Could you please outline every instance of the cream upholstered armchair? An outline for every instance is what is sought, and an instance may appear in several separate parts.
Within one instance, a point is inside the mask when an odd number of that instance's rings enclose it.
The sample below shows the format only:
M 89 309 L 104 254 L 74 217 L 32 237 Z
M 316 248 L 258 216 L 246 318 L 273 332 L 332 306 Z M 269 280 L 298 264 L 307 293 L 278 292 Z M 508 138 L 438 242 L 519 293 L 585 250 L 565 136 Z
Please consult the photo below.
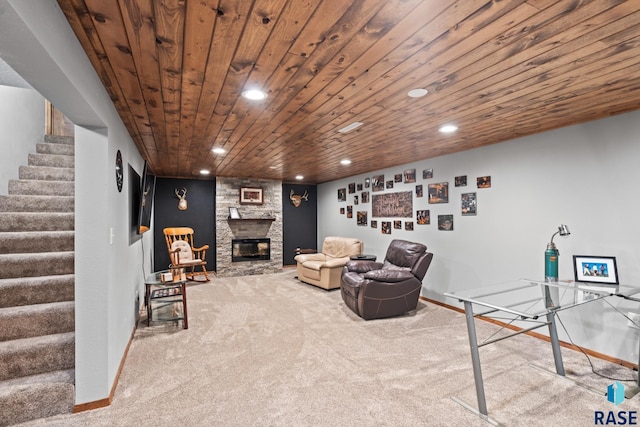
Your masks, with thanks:
M 301 254 L 296 256 L 298 279 L 302 281 L 328 290 L 340 287 L 340 280 L 343 266 L 350 260 L 350 256 L 362 254 L 363 248 L 363 242 L 355 238 L 337 237 L 329 236 L 324 239 L 321 253 L 309 254 Z

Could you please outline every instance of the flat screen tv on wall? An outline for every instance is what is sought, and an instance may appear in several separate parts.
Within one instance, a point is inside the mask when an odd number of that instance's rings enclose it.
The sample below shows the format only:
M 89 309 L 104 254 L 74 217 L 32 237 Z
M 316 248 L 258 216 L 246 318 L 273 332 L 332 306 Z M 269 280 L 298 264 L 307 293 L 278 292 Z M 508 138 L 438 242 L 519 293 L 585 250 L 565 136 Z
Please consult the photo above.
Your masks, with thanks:
M 156 179 L 155 175 L 152 174 L 146 161 L 145 162 L 143 172 L 141 179 L 142 182 L 141 187 L 141 191 L 139 207 L 138 224 L 138 233 L 141 234 L 151 229 L 151 221 Z

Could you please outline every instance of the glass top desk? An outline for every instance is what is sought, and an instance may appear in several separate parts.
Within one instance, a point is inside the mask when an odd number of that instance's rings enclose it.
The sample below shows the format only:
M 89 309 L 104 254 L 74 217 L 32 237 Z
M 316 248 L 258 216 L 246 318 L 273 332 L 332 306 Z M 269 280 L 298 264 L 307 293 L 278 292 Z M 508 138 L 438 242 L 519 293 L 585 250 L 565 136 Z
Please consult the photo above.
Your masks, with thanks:
M 458 291 L 444 294 L 445 296 L 456 299 L 464 304 L 478 404 L 479 415 L 491 421 L 488 416 L 479 356 L 479 348 L 489 344 L 546 326 L 548 327 L 556 371 L 558 375 L 565 375 L 555 319 L 557 312 L 602 299 L 616 294 L 627 299 L 636 300 L 634 296 L 640 295 L 640 289 L 621 285 L 606 285 L 564 281 L 550 282 L 528 279 L 520 279 L 492 286 Z M 474 320 L 475 316 L 481 316 L 499 319 L 507 319 L 509 323 L 515 321 L 521 321 L 533 325 L 507 335 L 478 344 Z M 475 410 L 460 402 L 458 402 L 474 412 Z M 475 305 L 479 309 L 474 313 Z

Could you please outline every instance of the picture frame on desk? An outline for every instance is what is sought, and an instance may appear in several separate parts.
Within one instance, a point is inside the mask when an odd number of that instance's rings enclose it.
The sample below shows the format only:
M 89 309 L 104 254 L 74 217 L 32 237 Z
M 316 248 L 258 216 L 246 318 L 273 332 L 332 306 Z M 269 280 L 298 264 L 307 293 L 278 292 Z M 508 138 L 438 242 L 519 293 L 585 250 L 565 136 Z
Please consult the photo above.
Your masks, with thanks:
M 573 259 L 575 282 L 617 285 L 619 284 L 616 261 L 616 257 L 604 256 L 573 255 Z

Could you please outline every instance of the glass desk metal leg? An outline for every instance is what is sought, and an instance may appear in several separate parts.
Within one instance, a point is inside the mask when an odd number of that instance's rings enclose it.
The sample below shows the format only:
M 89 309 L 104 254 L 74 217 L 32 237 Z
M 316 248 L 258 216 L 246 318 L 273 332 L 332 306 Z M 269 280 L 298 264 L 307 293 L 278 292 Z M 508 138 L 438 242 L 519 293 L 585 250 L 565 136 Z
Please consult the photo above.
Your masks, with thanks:
M 557 332 L 555 318 L 555 313 L 551 312 L 546 314 L 548 325 L 550 337 L 554 359 L 556 371 L 558 375 L 565 376 L 565 371 L 564 369 L 562 356 Z
M 479 347 L 477 342 L 477 338 L 472 303 L 464 301 L 466 321 L 468 332 L 474 376 L 478 405 L 478 409 L 454 397 L 452 399 L 471 412 L 477 415 L 482 419 L 495 426 L 503 426 L 500 422 L 488 416 L 487 408 L 479 356 Z
M 472 303 L 465 301 L 464 303 L 466 320 L 471 354 L 478 405 L 478 409 L 481 414 L 486 416 L 488 415 L 487 410 L 481 369 L 475 324 L 473 312 Z

